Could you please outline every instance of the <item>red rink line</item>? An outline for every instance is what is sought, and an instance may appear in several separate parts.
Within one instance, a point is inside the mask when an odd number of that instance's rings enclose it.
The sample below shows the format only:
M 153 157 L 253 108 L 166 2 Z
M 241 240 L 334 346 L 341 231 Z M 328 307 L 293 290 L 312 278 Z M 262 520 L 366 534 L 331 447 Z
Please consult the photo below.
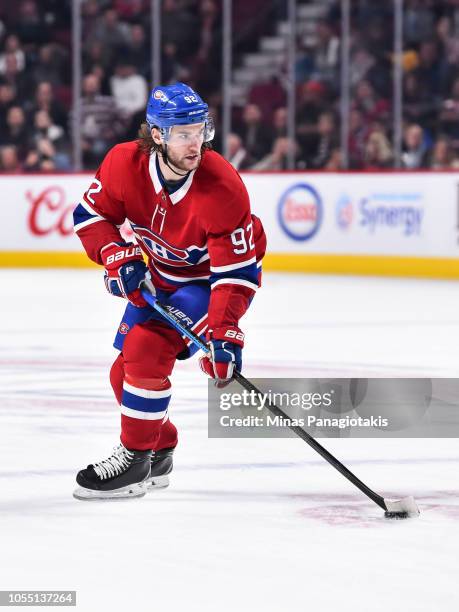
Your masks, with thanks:
M 383 377 L 406 378 L 423 376 L 430 377 L 436 377 L 455 376 L 441 369 L 424 367 L 417 369 L 412 369 L 408 366 L 391 366 L 387 364 L 334 364 L 300 363 L 294 364 L 245 362 L 245 373 L 246 377 L 263 378 L 287 378 L 297 376 L 303 378 L 317 378 L 333 376 L 337 378 L 355 377 Z M 0 366 L 44 367 L 59 370 L 95 369 L 94 368 L 108 369 L 113 361 L 111 357 L 103 361 L 79 361 L 68 357 L 64 359 L 49 360 L 33 359 L 0 359 Z M 195 360 L 180 365 L 183 370 L 188 371 L 194 370 L 197 366 Z M 269 374 L 274 372 L 275 376 Z
M 59 368 L 84 368 L 105 367 L 109 367 L 112 361 L 110 358 L 106 361 L 95 362 L 86 361 L 80 362 L 74 359 L 66 361 L 62 359 L 59 359 L 55 361 L 50 360 L 14 359 L 0 359 L 0 366 L 18 366 L 37 366 Z
M 54 415 L 56 410 L 66 416 L 70 413 L 75 418 L 81 418 L 89 414 L 102 414 L 119 413 L 119 408 L 115 399 L 111 400 L 102 400 L 98 401 L 94 400 L 88 401 L 87 398 L 77 398 L 73 399 L 69 398 L 62 399 L 58 398 L 54 399 L 49 399 L 35 398 L 34 403 L 25 405 L 27 397 L 13 402 L 9 401 L 4 404 L 0 410 L 0 414 L 4 408 L 14 408 L 16 412 L 10 419 L 12 421 L 17 417 L 24 418 L 24 413 L 29 416 L 41 413 L 45 410 L 53 411 Z

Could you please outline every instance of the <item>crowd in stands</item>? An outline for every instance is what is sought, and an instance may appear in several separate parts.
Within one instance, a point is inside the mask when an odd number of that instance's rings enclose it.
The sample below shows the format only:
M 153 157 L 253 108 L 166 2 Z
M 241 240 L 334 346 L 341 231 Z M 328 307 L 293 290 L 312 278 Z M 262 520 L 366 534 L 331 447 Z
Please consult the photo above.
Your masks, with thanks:
M 71 0 L 22 0 L 0 4 L 0 172 L 72 171 L 71 137 L 72 101 Z M 244 106 L 233 108 L 232 131 L 227 140 L 228 158 L 238 170 L 284 170 L 293 155 L 296 169 L 342 169 L 340 110 L 341 25 L 340 1 L 328 2 L 328 13 L 316 21 L 314 37 L 305 38 L 301 32 L 297 40 L 295 141 L 288 139 L 285 64 L 270 80 L 253 83 Z M 82 5 L 83 38 L 82 42 L 81 141 L 84 169 L 96 169 L 110 147 L 120 141 L 134 139 L 144 116 L 151 79 L 151 29 L 150 0 L 83 0 Z M 406 169 L 429 168 L 438 169 L 459 168 L 459 0 L 405 0 L 403 42 L 403 129 L 401 166 Z M 380 0 L 352 0 L 351 28 L 349 140 L 347 146 L 350 169 L 381 169 L 394 167 L 393 126 L 393 2 Z M 184 81 L 196 89 L 209 103 L 218 129 L 221 116 L 221 64 L 222 0 L 163 0 L 161 4 L 162 54 L 162 83 Z M 236 68 L 246 51 L 255 52 L 260 35 L 274 32 L 277 21 L 285 18 L 286 2 L 258 0 L 233 0 L 235 43 L 232 59 Z M 213 147 L 222 152 L 221 129 Z

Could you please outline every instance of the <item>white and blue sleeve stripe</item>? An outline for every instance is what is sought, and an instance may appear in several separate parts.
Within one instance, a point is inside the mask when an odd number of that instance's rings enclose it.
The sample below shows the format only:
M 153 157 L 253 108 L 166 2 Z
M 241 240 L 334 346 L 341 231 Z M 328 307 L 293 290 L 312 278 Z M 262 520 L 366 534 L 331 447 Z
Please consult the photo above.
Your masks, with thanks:
M 88 204 L 84 202 L 80 202 L 74 210 L 73 214 L 74 226 L 74 230 L 76 233 L 80 230 L 87 226 L 97 222 L 106 220 L 102 216 L 96 213 Z
M 212 289 L 219 285 L 226 284 L 240 285 L 245 286 L 255 291 L 258 289 L 258 270 L 256 258 L 254 257 L 243 262 L 222 266 L 210 266 L 211 275 L 209 280 Z

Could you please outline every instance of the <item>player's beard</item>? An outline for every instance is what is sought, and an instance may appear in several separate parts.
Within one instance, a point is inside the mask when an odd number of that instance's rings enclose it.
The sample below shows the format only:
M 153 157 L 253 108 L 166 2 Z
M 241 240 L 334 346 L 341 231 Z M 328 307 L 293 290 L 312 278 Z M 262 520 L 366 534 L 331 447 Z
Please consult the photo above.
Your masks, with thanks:
M 185 172 L 189 172 L 196 169 L 198 167 L 201 160 L 201 150 L 194 154 L 178 155 L 174 154 L 169 148 L 167 152 L 167 157 L 169 162 L 173 167 L 181 171 Z M 188 158 L 189 155 L 196 156 L 194 160 Z

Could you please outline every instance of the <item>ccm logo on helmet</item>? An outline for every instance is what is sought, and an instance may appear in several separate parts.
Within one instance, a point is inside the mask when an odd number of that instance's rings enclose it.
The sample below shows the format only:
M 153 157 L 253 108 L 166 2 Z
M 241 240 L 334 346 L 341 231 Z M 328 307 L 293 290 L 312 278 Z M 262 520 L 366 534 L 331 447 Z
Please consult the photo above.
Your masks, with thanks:
M 116 253 L 111 255 L 107 257 L 106 266 L 117 261 L 135 256 L 141 256 L 142 254 L 140 247 L 137 246 L 130 249 L 125 249 L 121 250 Z
M 244 333 L 240 331 L 239 332 L 235 330 L 227 330 L 224 336 L 233 339 L 235 339 L 240 341 L 244 341 Z

